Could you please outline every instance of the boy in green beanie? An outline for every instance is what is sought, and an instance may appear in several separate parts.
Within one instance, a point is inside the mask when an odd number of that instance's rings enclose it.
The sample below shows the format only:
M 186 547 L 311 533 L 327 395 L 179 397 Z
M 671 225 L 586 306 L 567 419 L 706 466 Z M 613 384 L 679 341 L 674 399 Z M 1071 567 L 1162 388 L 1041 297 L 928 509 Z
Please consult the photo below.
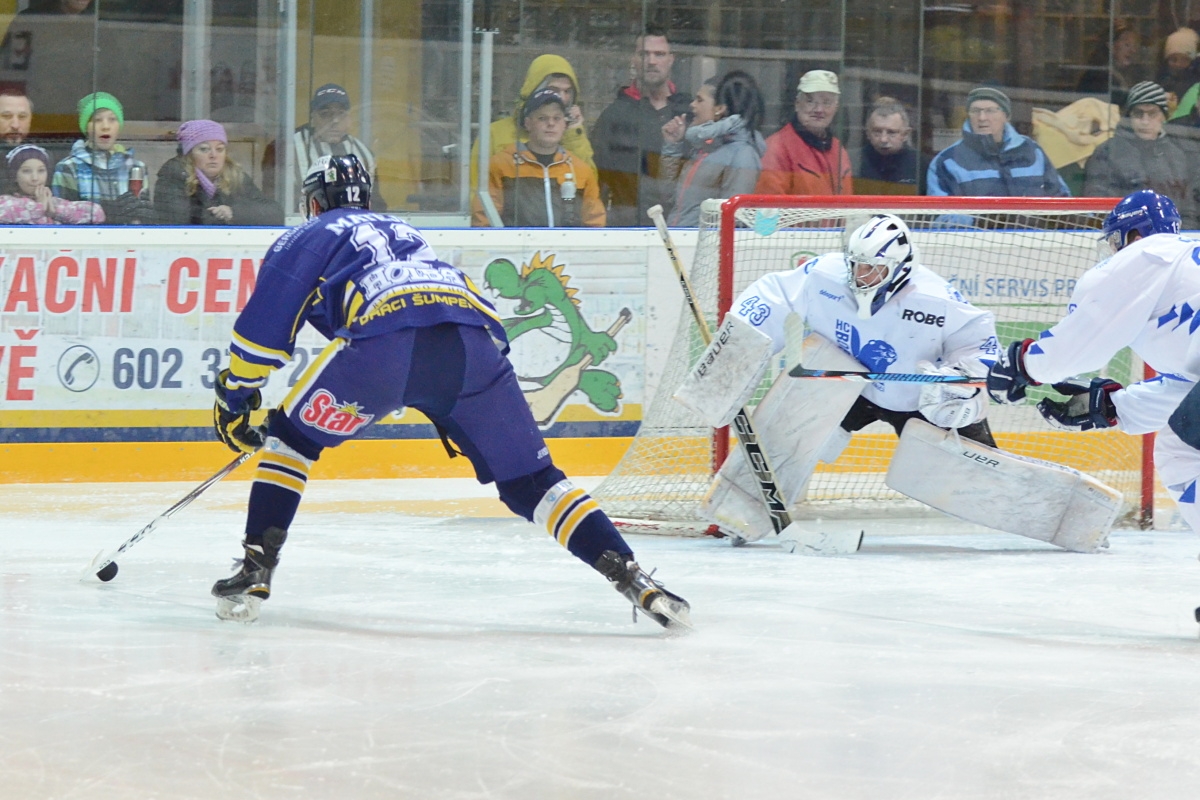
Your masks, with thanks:
M 116 141 L 124 120 L 123 108 L 117 98 L 107 92 L 95 92 L 79 100 L 79 125 L 86 138 L 75 142 L 70 155 L 56 165 L 52 181 L 54 195 L 71 201 L 86 200 L 98 203 L 104 208 L 107 224 L 154 224 L 153 209 L 147 194 L 134 194 L 130 189 L 130 171 L 139 167 L 143 181 L 146 175 L 146 165 L 134 157 L 133 150 Z

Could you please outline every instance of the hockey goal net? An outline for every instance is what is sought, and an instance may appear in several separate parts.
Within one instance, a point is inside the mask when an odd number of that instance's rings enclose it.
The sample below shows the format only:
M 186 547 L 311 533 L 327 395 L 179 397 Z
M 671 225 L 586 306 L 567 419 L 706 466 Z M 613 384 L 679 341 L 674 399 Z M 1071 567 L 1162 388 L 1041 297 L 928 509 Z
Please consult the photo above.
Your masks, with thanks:
M 812 256 L 842 250 L 846 236 L 875 212 L 891 213 L 903 218 L 913 232 L 920 262 L 950 282 L 969 302 L 994 312 L 1001 348 L 1017 338 L 1034 337 L 1061 318 L 1078 278 L 1097 261 L 1098 231 L 1116 199 L 741 196 L 726 200 L 710 200 L 704 205 L 690 277 L 696 298 L 713 328 L 742 290 L 764 273 L 794 268 Z M 698 505 L 732 442 L 728 430 L 714 431 L 670 397 L 705 347 L 692 316 L 684 307 L 660 383 L 627 454 L 594 494 L 614 518 L 696 524 Z M 1023 406 L 989 406 L 989 421 L 1001 449 L 1074 467 L 1118 488 L 1124 495 L 1126 521 L 1147 524 L 1154 504 L 1148 440 L 1116 431 L 1066 432 L 1050 427 L 1033 406 L 1048 391 L 1034 389 Z M 878 422 L 856 434 L 836 464 L 820 464 L 797 516 L 867 515 L 925 508 L 887 488 L 883 480 L 897 439 L 889 426 Z M 789 319 L 789 345 L 772 366 L 750 407 L 755 405 L 777 375 L 798 362 L 804 325 Z M 1125 349 L 1101 372 L 1125 384 L 1145 377 L 1143 363 Z

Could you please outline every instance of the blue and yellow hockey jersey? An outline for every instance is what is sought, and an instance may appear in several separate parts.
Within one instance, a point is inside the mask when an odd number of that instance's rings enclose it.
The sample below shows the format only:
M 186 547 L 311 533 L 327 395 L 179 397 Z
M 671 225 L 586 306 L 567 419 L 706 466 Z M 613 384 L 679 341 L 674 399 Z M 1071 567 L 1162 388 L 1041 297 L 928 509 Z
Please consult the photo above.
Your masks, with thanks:
M 284 234 L 270 249 L 260 269 L 254 292 L 234 325 L 228 389 L 256 388 L 264 384 L 269 373 L 289 362 L 299 333 L 306 321 L 327 338 L 363 339 L 405 328 L 451 323 L 487 328 L 503 353 L 508 351 L 507 339 L 496 311 L 467 276 L 458 269 L 439 260 L 420 232 L 396 217 L 343 208 L 329 211 Z

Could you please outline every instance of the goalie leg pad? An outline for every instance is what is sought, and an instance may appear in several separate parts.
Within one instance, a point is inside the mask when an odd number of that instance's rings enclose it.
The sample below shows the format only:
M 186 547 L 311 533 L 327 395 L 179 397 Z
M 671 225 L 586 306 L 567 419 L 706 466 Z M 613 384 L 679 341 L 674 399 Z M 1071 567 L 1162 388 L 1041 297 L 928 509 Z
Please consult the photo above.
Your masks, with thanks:
M 1121 493 L 1082 472 L 1049 462 L 1015 456 L 957 436 L 916 418 L 906 424 L 888 471 L 885 483 L 895 490 L 950 515 L 983 526 L 1040 540 L 1076 552 L 1093 552 L 1107 545 L 1107 536 L 1121 508 Z M 1019 502 L 1020 514 L 1013 514 L 1014 502 Z
M 774 348 L 771 338 L 734 315 L 728 315 L 712 341 L 674 395 L 674 399 L 695 412 L 711 427 L 722 427 L 728 425 L 757 389 Z
M 753 414 L 752 422 L 771 467 L 781 498 L 786 506 L 791 507 L 803 499 L 808 482 L 829 440 L 836 437 L 842 420 L 866 384 L 845 381 L 798 380 L 782 373 Z M 733 448 L 700 508 L 702 516 L 749 541 L 757 540 L 774 531 L 757 480 L 741 448 Z

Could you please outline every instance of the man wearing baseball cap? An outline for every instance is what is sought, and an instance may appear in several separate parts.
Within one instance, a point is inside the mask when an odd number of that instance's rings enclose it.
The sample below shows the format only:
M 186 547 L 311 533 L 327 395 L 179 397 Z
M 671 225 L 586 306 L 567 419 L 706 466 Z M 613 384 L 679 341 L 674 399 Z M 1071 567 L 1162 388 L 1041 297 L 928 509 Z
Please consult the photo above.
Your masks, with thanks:
M 371 211 L 387 211 L 387 205 L 381 196 L 375 157 L 369 147 L 350 133 L 350 98 L 347 90 L 338 84 L 328 83 L 316 89 L 310 102 L 309 123 L 296 129 L 293 138 L 293 145 L 295 149 L 294 196 L 284 207 L 294 212 L 299 209 L 301 186 L 312 164 L 321 156 L 354 154 L 366 168 L 372 179 Z M 264 195 L 274 198 L 276 189 L 275 160 L 275 143 L 271 142 L 265 150 L 262 163 Z
M 1021 134 L 1009 123 L 1012 107 L 1009 97 L 997 87 L 981 86 L 969 91 L 966 101 L 967 119 L 964 123 L 962 139 L 943 150 L 931 162 L 926 175 L 928 195 L 943 196 L 1050 197 L 1071 196 L 1068 188 L 1041 147 L 1030 138 Z
M 780 130 L 768 137 L 756 193 L 766 194 L 817 195 L 844 195 L 853 194 L 850 160 L 845 148 L 829 130 L 839 108 L 840 92 L 838 76 L 831 71 L 818 69 L 805 72 L 799 81 L 794 115 Z

